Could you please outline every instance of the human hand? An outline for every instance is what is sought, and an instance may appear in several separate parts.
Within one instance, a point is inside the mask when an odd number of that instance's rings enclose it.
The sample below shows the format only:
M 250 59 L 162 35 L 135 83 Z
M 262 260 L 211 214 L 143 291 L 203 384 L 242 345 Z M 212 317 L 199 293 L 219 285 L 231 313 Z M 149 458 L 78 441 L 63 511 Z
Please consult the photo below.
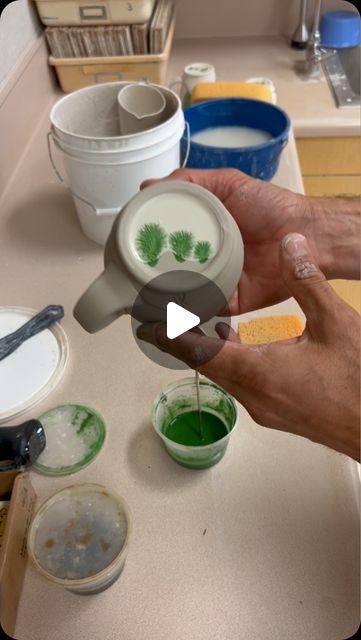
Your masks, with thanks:
M 207 361 L 207 352 L 214 353 L 214 339 L 195 332 L 188 332 L 173 340 L 167 339 L 165 326 L 161 324 L 142 325 L 138 330 L 138 337 L 163 349 L 202 373 L 232 394 L 246 409 L 254 420 L 259 424 L 300 435 L 344 453 L 358 460 L 360 455 L 360 433 L 359 429 L 360 409 L 360 330 L 358 314 L 336 295 L 320 270 L 305 238 L 299 234 L 290 234 L 283 239 L 279 251 L 281 276 L 285 290 L 296 299 L 306 315 L 307 323 L 303 335 L 296 339 L 261 345 L 241 345 L 235 333 L 229 340 L 223 340 L 223 346 L 211 360 Z M 217 331 L 221 339 L 227 334 L 221 322 Z
M 254 179 L 235 169 L 198 170 L 188 169 L 179 169 L 163 180 L 182 180 L 197 184 L 209 190 L 218 197 L 234 218 L 241 232 L 244 244 L 244 266 L 237 290 L 229 303 L 229 310 L 232 315 L 242 313 L 274 304 L 288 298 L 290 294 L 280 275 L 279 266 L 279 242 L 288 232 L 295 231 L 306 233 L 310 238 L 312 217 L 307 208 L 307 198 L 266 182 Z M 157 180 L 148 180 L 142 184 L 142 189 Z

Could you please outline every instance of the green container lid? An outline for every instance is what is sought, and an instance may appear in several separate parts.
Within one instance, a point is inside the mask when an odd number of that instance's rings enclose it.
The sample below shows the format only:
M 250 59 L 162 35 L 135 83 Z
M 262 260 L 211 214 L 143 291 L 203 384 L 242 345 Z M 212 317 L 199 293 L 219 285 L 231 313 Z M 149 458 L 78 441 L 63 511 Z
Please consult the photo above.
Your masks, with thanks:
M 72 474 L 86 467 L 98 454 L 101 449 L 105 439 L 105 423 L 98 413 L 86 406 L 75 404 L 64 404 L 52 408 L 38 417 L 43 426 L 46 438 L 46 447 L 33 466 L 35 470 L 46 475 L 61 476 Z

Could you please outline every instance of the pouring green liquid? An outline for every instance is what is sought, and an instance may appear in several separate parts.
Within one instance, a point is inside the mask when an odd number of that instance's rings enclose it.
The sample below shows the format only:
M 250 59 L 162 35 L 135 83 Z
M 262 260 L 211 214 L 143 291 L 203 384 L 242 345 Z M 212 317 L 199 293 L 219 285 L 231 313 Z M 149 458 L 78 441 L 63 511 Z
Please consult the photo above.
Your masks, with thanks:
M 169 385 L 160 392 L 153 405 L 152 418 L 154 428 L 163 441 L 166 449 L 171 458 L 181 465 L 193 469 L 205 469 L 214 465 L 222 459 L 226 451 L 231 434 L 236 424 L 237 416 L 237 409 L 234 401 L 222 388 L 207 380 L 197 380 L 197 376 L 184 379 Z
M 187 446 L 204 446 L 213 443 L 227 435 L 228 431 L 227 428 L 221 419 L 213 413 L 201 409 L 199 375 L 196 370 L 195 375 L 197 402 L 197 410 L 186 411 L 178 415 L 169 422 L 162 430 L 165 436 L 177 443 Z
M 228 431 L 226 426 L 220 418 L 214 414 L 204 410 L 201 411 L 201 432 L 199 422 L 199 414 L 198 410 L 193 410 L 182 413 L 177 416 L 162 429 L 162 431 L 166 437 L 175 442 L 187 446 L 204 446 L 213 443 L 227 435 Z

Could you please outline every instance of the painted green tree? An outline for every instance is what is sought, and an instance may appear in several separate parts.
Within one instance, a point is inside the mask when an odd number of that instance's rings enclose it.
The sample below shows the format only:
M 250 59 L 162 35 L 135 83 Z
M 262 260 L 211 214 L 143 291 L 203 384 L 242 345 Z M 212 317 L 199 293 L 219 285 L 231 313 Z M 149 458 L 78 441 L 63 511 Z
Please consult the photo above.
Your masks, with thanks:
M 164 229 L 158 223 L 146 223 L 140 228 L 136 237 L 136 246 L 138 253 L 142 260 L 152 267 L 154 267 L 158 262 L 161 253 L 167 244 L 167 235 Z
M 183 262 L 191 256 L 193 250 L 194 244 L 194 238 L 192 232 L 181 230 L 171 233 L 169 237 L 169 244 L 175 258 L 179 262 Z
M 195 246 L 194 251 L 194 258 L 200 262 L 200 263 L 204 263 L 208 260 L 209 260 L 211 253 L 211 244 L 207 241 L 198 241 Z

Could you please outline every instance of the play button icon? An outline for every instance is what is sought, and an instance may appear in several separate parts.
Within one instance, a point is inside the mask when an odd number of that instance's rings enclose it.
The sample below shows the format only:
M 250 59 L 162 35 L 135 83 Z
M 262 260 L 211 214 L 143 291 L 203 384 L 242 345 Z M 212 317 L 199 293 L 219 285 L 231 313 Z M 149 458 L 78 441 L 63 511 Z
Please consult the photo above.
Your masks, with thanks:
M 169 302 L 167 305 L 167 337 L 170 339 L 174 339 L 191 329 L 200 324 L 200 318 L 196 315 L 177 304 L 173 302 Z
M 230 318 L 223 315 L 228 303 L 221 290 L 210 280 L 201 273 L 182 268 L 175 270 L 167 271 L 155 277 L 140 289 L 131 310 L 131 320 L 133 336 L 140 349 L 149 359 L 158 364 L 169 369 L 182 370 L 189 369 L 188 365 L 171 355 L 167 351 L 157 347 L 139 338 L 137 333 L 140 325 L 144 323 L 160 324 L 169 341 L 178 337 L 182 341 L 182 336 L 196 327 L 203 333 L 215 340 L 207 343 L 207 352 L 202 348 L 195 347 L 197 354 L 197 358 L 205 362 L 212 359 L 222 347 L 223 341 L 219 340 L 214 328 L 216 322 L 220 320 L 230 328 L 231 324 Z M 222 318 L 217 318 L 217 310 L 222 312 Z

